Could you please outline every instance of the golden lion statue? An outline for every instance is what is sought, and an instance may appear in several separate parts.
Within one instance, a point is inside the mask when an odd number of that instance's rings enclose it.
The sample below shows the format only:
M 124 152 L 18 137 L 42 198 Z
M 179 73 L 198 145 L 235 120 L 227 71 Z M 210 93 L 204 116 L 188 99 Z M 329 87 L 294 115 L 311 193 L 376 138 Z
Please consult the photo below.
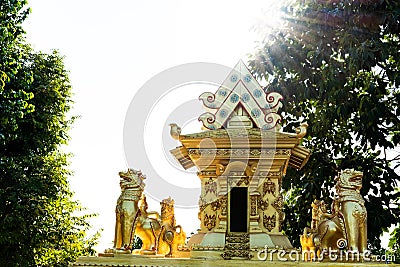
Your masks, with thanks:
M 360 193 L 360 189 L 362 188 L 362 183 L 363 173 L 359 171 L 355 171 L 354 169 L 346 169 L 341 173 L 337 179 L 336 190 L 338 196 L 337 203 L 338 201 L 339 210 L 343 216 L 345 227 L 344 232 L 347 240 L 348 250 L 363 252 L 367 250 L 367 212 L 364 204 L 364 200 Z
M 302 257 L 304 261 L 312 261 L 314 257 L 315 259 L 316 253 L 316 249 L 314 239 L 314 235 L 313 233 L 308 230 L 310 230 L 309 228 L 305 228 L 303 234 L 304 235 L 300 235 L 300 241 L 302 249 Z M 317 250 L 317 257 L 319 257 L 319 250 Z
M 352 169 L 346 169 L 340 173 L 336 179 L 336 183 L 335 187 L 337 195 L 332 203 L 331 209 L 331 213 L 328 213 L 324 201 L 315 200 L 312 204 L 312 219 L 310 232 L 313 234 L 313 245 L 309 246 L 321 249 L 337 248 L 363 252 L 367 250 L 367 212 L 364 205 L 364 201 L 360 193 L 362 182 L 363 173 Z M 306 241 L 303 236 L 302 242 Z
M 168 257 L 172 256 L 173 252 L 177 251 L 179 246 L 184 246 L 186 239 L 186 235 L 181 226 L 176 224 L 174 213 L 174 199 L 173 201 L 170 196 L 169 198 L 165 199 L 160 203 L 161 207 L 161 218 L 162 228 L 159 237 L 158 248 L 158 252 Z M 176 230 L 179 228 L 179 231 Z
M 181 226 L 176 224 L 174 213 L 174 202 L 171 198 L 165 199 L 161 202 L 161 216 L 155 211 L 149 212 L 146 197 L 143 193 L 145 176 L 139 171 L 128 169 L 128 172 L 119 172 L 120 180 L 121 194 L 117 201 L 114 249 L 128 252 L 133 250 L 132 246 L 134 235 L 138 236 L 142 241 L 141 254 L 163 254 L 170 257 L 181 246 L 185 246 L 186 235 L 183 231 Z
M 138 202 L 142 194 L 144 187 L 144 182 L 145 176 L 140 172 L 129 168 L 127 172 L 119 172 L 120 180 L 121 194 L 118 199 L 116 207 L 116 220 L 115 231 L 114 248 L 121 250 L 127 250 L 131 249 L 131 239 L 132 227 L 136 215 L 138 210 Z

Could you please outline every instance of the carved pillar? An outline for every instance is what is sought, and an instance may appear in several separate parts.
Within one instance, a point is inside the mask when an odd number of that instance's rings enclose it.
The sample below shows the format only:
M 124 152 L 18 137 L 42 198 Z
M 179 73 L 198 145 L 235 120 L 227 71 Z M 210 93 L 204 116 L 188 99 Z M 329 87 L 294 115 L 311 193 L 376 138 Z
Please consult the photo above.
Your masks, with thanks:
M 227 204 L 228 206 L 227 199 L 227 195 L 224 195 L 219 198 L 221 210 L 221 214 L 219 216 L 219 225 L 215 230 L 215 232 L 221 232 L 225 233 L 227 228 Z
M 227 195 L 228 191 L 227 177 L 225 176 L 221 176 L 219 177 L 218 178 L 218 197 L 220 205 L 220 208 L 221 212 L 219 216 L 219 225 L 215 230 L 215 232 L 221 232 L 225 233 L 227 228 L 227 208 L 228 202 L 227 204 L 228 199 Z
M 258 232 L 262 232 L 262 230 L 259 226 L 259 220 L 260 216 L 257 211 L 258 211 L 258 201 L 260 197 L 260 193 L 257 191 L 255 191 L 250 193 L 250 205 L 249 230 L 250 233 Z

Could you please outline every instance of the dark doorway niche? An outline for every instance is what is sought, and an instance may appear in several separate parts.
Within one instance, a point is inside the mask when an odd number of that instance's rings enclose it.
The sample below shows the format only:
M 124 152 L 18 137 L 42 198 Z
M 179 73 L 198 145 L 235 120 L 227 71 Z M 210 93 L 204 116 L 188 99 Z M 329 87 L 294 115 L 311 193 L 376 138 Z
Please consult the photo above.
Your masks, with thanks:
M 248 202 L 248 187 L 233 187 L 230 192 L 230 201 L 229 218 L 230 232 L 247 232 L 247 224 Z

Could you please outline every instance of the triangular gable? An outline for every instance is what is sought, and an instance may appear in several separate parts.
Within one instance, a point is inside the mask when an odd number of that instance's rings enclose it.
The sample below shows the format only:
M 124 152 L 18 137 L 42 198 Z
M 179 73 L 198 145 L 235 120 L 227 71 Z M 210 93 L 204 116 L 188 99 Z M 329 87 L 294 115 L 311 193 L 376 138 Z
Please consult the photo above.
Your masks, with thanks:
M 275 92 L 265 93 L 262 88 L 241 59 L 233 69 L 215 94 L 208 92 L 201 94 L 199 98 L 202 102 L 207 112 L 200 115 L 199 120 L 203 122 L 203 126 L 211 130 L 220 129 L 224 126 L 229 119 L 231 115 L 239 105 L 244 108 L 258 128 L 266 130 L 274 129 L 281 119 L 281 117 L 277 112 L 282 105 L 281 100 L 283 99 L 281 95 Z

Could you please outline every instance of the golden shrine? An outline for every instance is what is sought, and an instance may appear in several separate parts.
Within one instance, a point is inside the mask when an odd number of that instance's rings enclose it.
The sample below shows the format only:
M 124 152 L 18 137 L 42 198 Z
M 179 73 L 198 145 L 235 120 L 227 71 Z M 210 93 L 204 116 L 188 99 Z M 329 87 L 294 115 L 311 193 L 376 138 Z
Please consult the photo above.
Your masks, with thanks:
M 309 158 L 310 150 L 301 146 L 301 141 L 306 133 L 307 124 L 303 124 L 293 133 L 280 132 L 280 124 L 281 118 L 278 112 L 281 105 L 282 96 L 275 92 L 265 92 L 242 61 L 239 61 L 215 94 L 211 93 L 204 93 L 199 97 L 207 111 L 198 118 L 203 124 L 204 132 L 182 135 L 179 126 L 171 123 L 171 136 L 183 145 L 170 151 L 185 169 L 196 166 L 201 183 L 201 194 L 199 200 L 199 212 L 200 230 L 190 238 L 188 245 L 191 250 L 191 257 L 224 258 L 250 258 L 254 249 L 268 247 L 273 248 L 277 247 L 287 249 L 292 248 L 290 241 L 280 230 L 285 217 L 283 210 L 283 198 L 281 194 L 282 181 L 288 166 L 298 169 L 302 168 Z
M 265 264 L 268 248 L 270 253 L 281 251 L 283 256 L 274 259 L 277 266 L 287 266 L 291 261 L 325 261 L 328 252 L 339 252 L 353 255 L 358 252 L 367 253 L 367 234 L 366 221 L 367 215 L 363 198 L 360 193 L 363 173 L 352 169 L 347 169 L 340 172 L 336 178 L 336 194 L 329 212 L 324 201 L 315 200 L 311 205 L 312 209 L 311 228 L 306 227 L 300 237 L 302 258 L 292 258 L 293 255 L 299 255 L 300 250 L 293 248 L 290 242 L 281 230 L 285 217 L 283 210 L 282 181 L 288 167 L 300 169 L 307 163 L 311 151 L 301 145 L 302 138 L 306 135 L 307 123 L 302 124 L 294 133 L 281 132 L 280 127 L 281 116 L 277 113 L 281 105 L 282 96 L 275 92 L 264 91 L 242 61 L 239 61 L 215 94 L 211 93 L 204 93 L 199 97 L 207 111 L 198 117 L 203 124 L 203 132 L 183 135 L 179 126 L 172 122 L 170 133 L 182 145 L 170 151 L 185 170 L 196 166 L 201 183 L 201 193 L 199 199 L 199 211 L 200 229 L 185 243 L 186 235 L 181 226 L 176 224 L 174 213 L 174 201 L 170 197 L 161 201 L 161 215 L 157 212 L 148 210 L 146 197 L 143 193 L 145 176 L 141 171 L 130 169 L 126 172 L 119 172 L 121 193 L 117 203 L 114 247 L 98 254 L 100 257 L 81 257 L 71 266 L 120 266 L 120 264 L 133 263 L 142 265 L 202 265 L 211 259 L 214 266 L 225 266 L 223 259 L 253 259 L 252 265 Z M 144 243 L 140 249 L 133 252 L 133 239 L 136 234 Z M 353 261 L 346 258 L 344 262 Z M 239 260 L 236 265 L 244 263 Z M 164 257 L 173 258 L 169 261 Z

